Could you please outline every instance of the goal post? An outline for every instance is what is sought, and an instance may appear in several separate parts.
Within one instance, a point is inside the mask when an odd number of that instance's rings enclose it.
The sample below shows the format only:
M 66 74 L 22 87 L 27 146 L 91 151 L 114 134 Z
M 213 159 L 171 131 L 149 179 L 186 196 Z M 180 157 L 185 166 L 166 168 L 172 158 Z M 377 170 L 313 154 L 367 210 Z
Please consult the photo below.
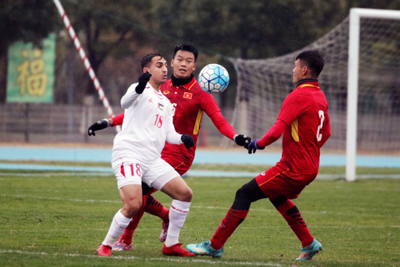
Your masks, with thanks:
M 358 96 L 359 65 L 360 43 L 360 28 L 361 18 L 397 19 L 400 20 L 400 11 L 357 8 L 353 8 L 350 10 L 349 33 L 349 44 L 348 67 L 348 90 L 347 113 L 346 151 L 346 181 L 354 181 L 356 178 L 356 165 L 357 143 L 357 118 Z
M 237 73 L 237 90 L 235 107 L 233 113 L 232 126 L 239 132 L 245 133 L 253 138 L 260 138 L 275 122 L 282 104 L 287 95 L 293 90 L 292 75 L 293 65 L 296 55 L 305 50 L 318 49 L 324 54 L 325 66 L 319 78 L 322 89 L 328 101 L 332 135 L 322 149 L 322 153 L 328 150 L 335 153 L 343 154 L 343 161 L 331 160 L 329 166 L 342 166 L 346 163 L 346 168 L 340 175 L 348 181 L 356 180 L 357 153 L 373 155 L 395 153 L 400 151 L 400 85 L 400 11 L 364 9 L 355 8 L 350 10 L 350 15 L 330 31 L 319 39 L 296 51 L 276 57 L 261 59 L 231 59 Z M 281 139 L 270 146 L 281 150 Z M 369 166 L 362 162 L 358 162 L 358 166 Z M 382 167 L 391 165 L 382 162 Z

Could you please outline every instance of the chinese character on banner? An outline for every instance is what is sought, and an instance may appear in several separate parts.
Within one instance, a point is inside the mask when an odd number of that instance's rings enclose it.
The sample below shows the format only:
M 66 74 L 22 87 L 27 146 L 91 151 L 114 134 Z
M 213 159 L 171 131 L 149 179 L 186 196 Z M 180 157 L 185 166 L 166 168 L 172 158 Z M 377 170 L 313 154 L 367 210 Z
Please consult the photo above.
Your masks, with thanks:
M 9 48 L 9 61 L 8 70 L 7 93 L 7 102 L 44 102 L 51 103 L 53 96 L 54 70 L 55 48 L 55 41 L 54 34 L 53 34 L 43 41 L 43 47 L 39 48 L 35 47 L 30 43 L 25 44 L 21 42 L 16 43 Z
M 43 72 L 44 70 L 45 63 L 42 57 L 44 51 L 39 49 L 34 49 L 33 52 L 34 59 L 32 60 L 29 59 L 29 53 L 25 48 L 22 52 L 22 57 L 26 60 L 17 67 L 19 76 L 15 84 L 20 86 L 20 95 L 23 96 L 27 93 L 31 96 L 43 96 L 45 92 L 47 84 L 48 77 L 47 73 Z

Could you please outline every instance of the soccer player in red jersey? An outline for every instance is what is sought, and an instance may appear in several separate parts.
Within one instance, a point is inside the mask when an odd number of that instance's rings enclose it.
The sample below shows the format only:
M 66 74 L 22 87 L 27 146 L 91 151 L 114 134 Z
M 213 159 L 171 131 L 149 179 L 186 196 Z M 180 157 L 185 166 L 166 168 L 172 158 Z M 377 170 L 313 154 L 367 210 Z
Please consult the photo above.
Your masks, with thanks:
M 173 119 L 173 123 L 177 132 L 183 134 L 188 134 L 193 137 L 195 144 L 192 148 L 188 149 L 181 145 L 172 145 L 166 143 L 161 155 L 162 159 L 168 163 L 181 175 L 187 172 L 191 166 L 195 155 L 196 145 L 202 119 L 204 112 L 210 117 L 214 124 L 220 132 L 240 146 L 248 145 L 251 139 L 245 135 L 237 134 L 230 124 L 226 120 L 222 115 L 219 108 L 211 94 L 207 93 L 201 89 L 193 74 L 196 67 L 196 62 L 198 54 L 197 48 L 190 44 L 179 44 L 175 47 L 171 64 L 173 71 L 173 75 L 160 88 L 164 95 L 168 98 L 175 108 L 175 113 Z M 132 249 L 132 236 L 144 212 L 159 216 L 163 221 L 163 230 L 160 236 L 160 241 L 163 242 L 167 233 L 169 218 L 168 210 L 150 194 L 154 192 L 145 185 L 141 186 L 148 189 L 143 192 L 143 202 L 144 206 L 133 218 L 130 224 L 125 230 L 118 241 L 114 245 L 113 250 L 127 250 Z M 95 131 L 103 129 L 109 126 L 121 125 L 124 118 L 124 112 L 112 118 L 99 121 L 90 126 L 88 130 L 88 135 L 94 135 Z
M 262 149 L 279 139 L 283 133 L 282 147 L 283 151 L 281 160 L 273 167 L 263 172 L 248 183 L 242 186 L 236 193 L 235 200 L 210 241 L 197 244 L 191 244 L 186 247 L 195 254 L 219 257 L 223 256 L 223 248 L 226 241 L 247 216 L 251 203 L 260 199 L 268 198 L 284 218 L 302 243 L 302 252 L 296 260 L 309 260 L 322 249 L 322 245 L 311 235 L 297 207 L 290 199 L 296 199 L 301 191 L 316 178 L 319 167 L 320 149 L 331 135 L 330 122 L 328 112 L 328 104 L 324 94 L 319 87 L 318 77 L 324 66 L 324 60 L 319 51 L 315 50 L 301 52 L 296 58 L 293 73 L 293 81 L 295 88 L 285 99 L 275 123 L 261 139 L 252 141 L 247 147 L 249 154 L 255 153 L 257 149 Z

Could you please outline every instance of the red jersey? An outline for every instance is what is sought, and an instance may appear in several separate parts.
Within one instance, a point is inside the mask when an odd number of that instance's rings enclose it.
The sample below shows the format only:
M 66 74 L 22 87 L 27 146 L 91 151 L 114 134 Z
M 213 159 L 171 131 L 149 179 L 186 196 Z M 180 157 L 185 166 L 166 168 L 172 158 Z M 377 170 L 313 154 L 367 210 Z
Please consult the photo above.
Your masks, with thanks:
M 236 133 L 232 127 L 224 118 L 221 113 L 219 108 L 211 94 L 207 93 L 201 89 L 199 84 L 193 76 L 193 79 L 187 84 L 180 86 L 173 85 L 171 80 L 167 80 L 165 84 L 161 85 L 161 92 L 168 98 L 175 108 L 173 119 L 173 123 L 176 131 L 181 134 L 188 134 L 193 137 L 195 145 L 188 150 L 184 145 L 173 145 L 166 142 L 165 146 L 161 154 L 163 158 L 172 158 L 178 163 L 176 164 L 169 163 L 175 168 L 179 168 L 179 164 L 183 164 L 181 172 L 185 173 L 190 167 L 194 158 L 199 131 L 204 111 L 211 119 L 220 132 L 230 139 L 232 139 Z M 114 126 L 122 124 L 124 115 L 121 114 L 113 118 Z
M 277 120 L 282 122 L 286 125 L 283 136 L 282 145 L 283 150 L 280 162 L 288 167 L 294 172 L 304 174 L 318 174 L 320 154 L 320 149 L 331 135 L 330 122 L 328 111 L 328 104 L 324 94 L 319 87 L 318 81 L 314 82 L 306 81 L 295 88 L 285 99 L 279 114 Z M 260 147 L 265 146 L 264 139 L 262 143 L 256 142 Z
M 194 139 L 195 145 L 188 150 L 184 145 L 174 145 L 167 143 L 166 144 L 162 152 L 162 156 L 182 157 L 191 164 L 194 158 L 195 154 L 197 140 L 204 111 L 209 117 L 211 117 L 219 130 L 229 138 L 232 139 L 235 132 L 231 126 L 223 119 L 222 125 L 215 121 L 212 117 L 222 117 L 220 110 L 212 95 L 202 90 L 199 84 L 194 77 L 189 83 L 182 86 L 177 86 L 172 84 L 172 80 L 167 80 L 166 83 L 161 86 L 161 90 L 165 96 L 169 99 L 175 108 L 175 113 L 173 117 L 173 122 L 176 132 L 181 134 L 185 133 L 191 135 Z M 228 129 L 227 133 L 223 132 Z

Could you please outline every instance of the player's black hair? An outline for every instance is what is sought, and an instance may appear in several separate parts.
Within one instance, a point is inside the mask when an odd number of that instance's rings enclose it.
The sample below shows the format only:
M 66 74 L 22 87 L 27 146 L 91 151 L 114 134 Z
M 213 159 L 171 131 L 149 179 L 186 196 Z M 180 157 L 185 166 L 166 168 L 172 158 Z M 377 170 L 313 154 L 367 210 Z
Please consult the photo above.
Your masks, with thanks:
M 198 55 L 198 51 L 197 49 L 194 45 L 187 43 L 180 43 L 176 45 L 174 49 L 173 57 L 174 59 L 176 54 L 179 50 L 186 51 L 193 53 L 195 58 L 195 63 L 197 60 Z
M 149 63 L 152 61 L 153 57 L 158 56 L 161 58 L 163 58 L 163 56 L 159 53 L 150 53 L 146 55 L 140 60 L 141 69 L 145 68 L 143 67 L 148 67 Z
M 309 68 L 313 77 L 314 78 L 318 78 L 319 74 L 320 74 L 324 67 L 325 62 L 323 56 L 321 52 L 317 50 L 308 50 L 300 53 L 296 58 L 296 60 L 299 59 Z

